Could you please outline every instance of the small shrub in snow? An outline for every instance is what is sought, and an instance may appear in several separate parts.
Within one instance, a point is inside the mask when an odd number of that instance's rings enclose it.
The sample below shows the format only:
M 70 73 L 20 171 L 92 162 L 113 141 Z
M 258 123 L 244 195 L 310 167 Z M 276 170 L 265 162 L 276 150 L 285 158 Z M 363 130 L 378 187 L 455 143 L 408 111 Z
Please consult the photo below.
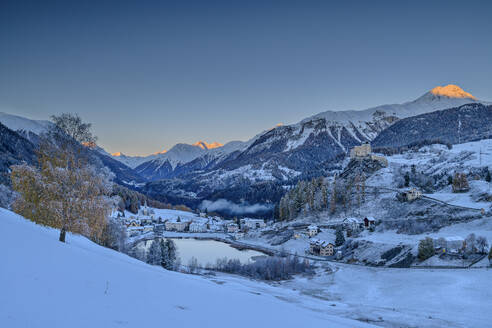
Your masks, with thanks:
M 472 233 L 468 235 L 465 240 L 465 253 L 470 254 L 476 253 L 477 252 L 476 241 L 476 237 L 474 233 Z
M 467 178 L 465 173 L 455 173 L 453 180 L 453 184 L 452 186 L 453 192 L 457 193 L 458 192 L 464 192 L 469 190 L 470 189 Z
M 197 273 L 200 268 L 197 258 L 193 257 L 189 260 L 187 268 L 188 270 L 188 272 L 192 274 Z

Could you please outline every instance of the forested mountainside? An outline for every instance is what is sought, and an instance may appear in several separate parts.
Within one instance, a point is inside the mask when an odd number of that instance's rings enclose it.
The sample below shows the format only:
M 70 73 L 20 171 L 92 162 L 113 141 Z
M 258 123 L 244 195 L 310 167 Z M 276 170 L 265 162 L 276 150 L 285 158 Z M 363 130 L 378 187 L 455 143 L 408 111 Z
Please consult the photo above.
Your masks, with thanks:
M 424 142 L 437 141 L 444 143 L 457 144 L 492 137 L 492 105 L 474 104 L 468 104 L 459 107 L 428 113 L 403 119 L 397 122 L 388 128 L 382 131 L 372 142 L 373 147 L 398 147 L 407 146 Z
M 402 104 L 384 105 L 360 111 L 328 111 L 307 118 L 296 124 L 275 127 L 254 137 L 246 145 L 218 159 L 201 156 L 188 163 L 174 167 L 167 165 L 165 175 L 159 175 L 158 180 L 149 183 L 143 188 L 144 192 L 171 202 L 179 199 L 186 203 L 199 203 L 201 199 L 217 199 L 225 195 L 227 199 L 239 199 L 254 203 L 266 201 L 262 192 L 255 196 L 240 190 L 245 189 L 258 189 L 264 185 L 291 186 L 299 181 L 330 174 L 335 170 L 339 170 L 341 161 L 353 147 L 367 141 L 376 144 L 377 136 L 400 126 L 399 121 L 407 122 L 411 116 L 417 114 L 426 115 L 435 111 L 458 107 L 469 103 L 480 108 L 482 102 L 455 86 L 448 86 L 438 90 L 434 89 L 413 101 Z M 155 178 L 161 171 L 152 163 L 143 163 L 140 168 L 145 167 L 147 179 L 154 180 L 151 172 L 156 172 Z M 280 192 L 272 192 L 267 201 L 278 202 Z M 463 116 L 462 122 L 470 120 L 467 126 L 475 124 L 471 121 L 480 118 Z M 420 135 L 410 139 L 409 144 L 420 139 Z M 402 123 L 402 130 L 412 128 Z M 465 132 L 472 138 L 472 130 Z M 482 133 L 474 136 L 479 137 L 485 135 Z M 405 133 L 411 136 L 412 130 Z M 449 139 L 454 143 L 460 140 Z
M 16 132 L 8 128 L 4 125 L 0 123 L 0 183 L 9 184 L 10 181 L 9 176 L 9 168 L 11 165 L 20 164 L 24 162 L 31 164 L 36 161 L 35 146 L 28 140 Z

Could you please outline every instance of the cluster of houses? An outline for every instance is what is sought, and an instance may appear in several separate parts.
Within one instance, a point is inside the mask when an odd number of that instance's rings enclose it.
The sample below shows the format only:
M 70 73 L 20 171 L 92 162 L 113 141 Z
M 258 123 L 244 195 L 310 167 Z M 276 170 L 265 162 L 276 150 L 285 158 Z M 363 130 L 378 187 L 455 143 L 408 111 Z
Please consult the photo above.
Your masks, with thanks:
M 460 253 L 460 251 L 464 249 L 465 244 L 465 240 L 461 237 L 457 236 L 450 236 L 446 237 L 443 237 L 437 238 L 433 240 L 436 252 L 441 253 L 456 254 Z
M 339 255 L 335 253 L 335 247 L 333 243 L 320 239 L 314 237 L 322 230 L 316 225 L 312 224 L 307 227 L 306 235 L 310 238 L 309 245 L 309 253 L 314 255 L 323 256 L 328 256 Z M 360 231 L 364 229 L 370 229 L 375 225 L 376 221 L 373 217 L 366 217 L 362 219 L 356 218 L 347 218 L 342 221 L 342 227 L 346 232 L 348 238 L 353 233 Z
M 330 242 L 315 238 L 311 238 L 310 241 L 310 245 L 309 252 L 314 255 L 325 256 L 332 256 L 334 255 L 335 245 Z
M 127 233 L 130 237 L 152 231 L 160 230 L 180 232 L 200 233 L 213 232 L 223 232 L 233 234 L 237 238 L 243 237 L 245 232 L 252 229 L 260 229 L 266 227 L 266 223 L 261 219 L 246 218 L 240 219 L 238 223 L 233 222 L 230 220 L 224 220 L 218 216 L 210 217 L 203 213 L 195 216 L 193 215 L 182 217 L 178 216 L 174 216 L 170 218 L 165 218 L 155 215 L 155 211 L 146 204 L 139 209 L 137 214 L 126 217 L 119 217 L 127 227 Z

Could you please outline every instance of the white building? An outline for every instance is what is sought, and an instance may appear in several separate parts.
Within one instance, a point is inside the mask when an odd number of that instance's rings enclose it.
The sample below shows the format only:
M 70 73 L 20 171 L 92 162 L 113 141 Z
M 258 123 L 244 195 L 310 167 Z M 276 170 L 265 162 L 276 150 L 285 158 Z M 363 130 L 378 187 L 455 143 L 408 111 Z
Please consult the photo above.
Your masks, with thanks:
M 133 226 L 129 226 L 131 227 L 128 227 L 126 232 L 128 237 L 133 237 L 140 234 L 144 232 L 144 227 L 136 226 L 138 227 Z
M 239 228 L 237 224 L 235 223 L 231 223 L 227 225 L 227 232 L 230 233 L 235 233 L 239 231 Z
M 194 232 L 198 233 L 207 232 L 207 224 L 203 222 L 192 222 L 189 226 L 189 230 L 190 232 Z
M 342 223 L 345 227 L 354 231 L 356 231 L 360 229 L 363 224 L 362 220 L 361 220 L 357 218 L 345 218 Z
M 245 234 L 242 232 L 238 232 L 234 233 L 234 239 L 236 239 L 236 240 L 244 238 Z
M 242 227 L 246 227 L 250 229 L 255 229 L 262 228 L 266 227 L 266 223 L 261 219 L 245 218 L 240 220 L 241 224 Z
M 311 237 L 317 235 L 319 231 L 319 228 L 315 225 L 310 225 L 309 227 L 308 225 L 307 231 L 309 236 Z
M 149 232 L 154 230 L 154 226 L 152 225 L 146 225 L 144 227 L 143 225 L 143 230 L 144 234 L 145 232 Z
M 185 222 L 181 221 L 179 222 L 176 220 L 169 220 L 165 222 L 165 229 L 168 231 L 176 231 L 181 232 L 185 231 L 189 224 L 189 222 Z

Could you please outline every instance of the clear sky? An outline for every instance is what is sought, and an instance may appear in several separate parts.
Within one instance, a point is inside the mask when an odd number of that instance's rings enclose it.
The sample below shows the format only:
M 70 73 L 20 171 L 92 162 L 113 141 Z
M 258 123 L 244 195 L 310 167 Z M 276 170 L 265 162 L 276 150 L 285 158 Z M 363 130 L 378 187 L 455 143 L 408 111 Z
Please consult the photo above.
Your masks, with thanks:
M 293 123 L 313 114 L 327 110 L 362 109 L 377 105 L 413 100 L 435 86 L 455 83 L 479 99 L 492 100 L 492 1 L 174 1 L 13 1 L 1 0 L 0 5 L 0 110 L 37 119 L 47 119 L 52 113 L 77 112 L 87 121 L 92 122 L 100 144 L 108 151 L 143 155 L 166 149 L 179 142 L 245 140 L 279 123 Z

